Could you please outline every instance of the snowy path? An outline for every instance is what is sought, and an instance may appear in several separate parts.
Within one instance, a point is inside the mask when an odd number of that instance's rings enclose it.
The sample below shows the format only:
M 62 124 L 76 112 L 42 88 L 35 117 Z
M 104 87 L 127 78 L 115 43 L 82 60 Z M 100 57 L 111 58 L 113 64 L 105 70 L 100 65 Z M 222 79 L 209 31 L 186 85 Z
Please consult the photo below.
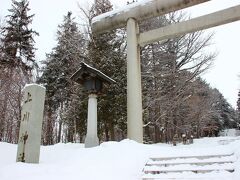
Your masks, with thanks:
M 240 137 L 220 137 L 216 138 L 207 138 L 195 140 L 193 145 L 179 145 L 175 147 L 165 144 L 143 145 L 130 140 L 124 140 L 120 142 L 109 142 L 103 143 L 98 147 L 85 149 L 83 144 L 57 144 L 53 146 L 41 146 L 40 164 L 33 164 L 15 163 L 17 146 L 15 145 L 0 142 L 0 180 L 56 180 L 76 180 L 74 179 L 83 180 L 142 180 L 143 170 L 147 162 L 153 166 L 164 168 L 175 166 L 173 169 L 183 167 L 189 169 L 195 165 L 190 163 L 202 163 L 202 169 L 206 164 L 213 167 L 218 165 L 224 168 L 234 168 L 234 172 L 224 171 L 220 173 L 216 171 L 206 174 L 202 174 L 197 178 L 212 180 L 222 179 L 227 180 L 239 180 L 240 174 Z M 190 171 L 180 173 L 176 172 L 169 174 L 180 179 L 192 179 L 196 178 L 195 173 Z M 196 158 L 197 154 L 199 156 L 216 155 L 215 157 L 207 158 Z M 161 174 L 161 178 L 167 178 L 167 174 Z M 161 163 L 167 164 L 166 167 L 161 165 Z M 219 158 L 218 155 L 226 155 Z M 152 175 L 148 174 L 150 180 Z M 154 157 L 160 158 L 162 159 L 154 159 Z M 186 159 L 187 155 L 191 158 Z M 214 162 L 212 165 L 209 161 Z M 183 162 L 192 164 L 184 164 Z M 171 158 L 166 160 L 166 157 Z M 175 158 L 181 156 L 182 158 Z

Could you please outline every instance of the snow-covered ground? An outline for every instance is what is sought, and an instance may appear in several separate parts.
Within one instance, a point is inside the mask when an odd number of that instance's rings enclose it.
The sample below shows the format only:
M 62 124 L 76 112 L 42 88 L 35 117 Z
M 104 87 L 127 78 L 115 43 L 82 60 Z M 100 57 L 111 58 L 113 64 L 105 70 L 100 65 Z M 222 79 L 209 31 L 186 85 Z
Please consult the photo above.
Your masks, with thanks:
M 237 161 L 234 163 L 235 171 L 233 174 L 233 180 L 240 180 L 240 137 L 219 137 L 217 138 L 210 138 L 196 139 L 192 145 L 178 145 L 175 147 L 165 144 L 143 145 L 130 140 L 124 140 L 120 142 L 106 142 L 97 147 L 85 149 L 83 144 L 58 144 L 51 146 L 42 146 L 41 149 L 40 164 L 15 163 L 16 155 L 17 145 L 0 142 L 0 180 L 76 180 L 74 179 L 83 180 L 136 180 L 141 179 L 143 168 L 150 157 L 180 156 L 199 155 L 210 155 L 234 153 Z

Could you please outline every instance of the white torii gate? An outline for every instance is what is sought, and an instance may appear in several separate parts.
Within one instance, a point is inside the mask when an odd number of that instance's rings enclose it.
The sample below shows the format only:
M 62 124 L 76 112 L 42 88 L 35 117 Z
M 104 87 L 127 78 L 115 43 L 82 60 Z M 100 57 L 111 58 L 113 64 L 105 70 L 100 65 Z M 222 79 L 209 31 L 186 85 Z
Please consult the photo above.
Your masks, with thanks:
M 93 33 L 100 34 L 115 29 L 127 26 L 127 130 L 128 138 L 141 143 L 143 142 L 143 132 L 142 107 L 141 73 L 140 64 L 140 46 L 143 46 L 147 44 L 162 40 L 205 29 L 240 20 L 240 5 L 199 17 L 153 30 L 147 32 L 139 33 L 138 22 L 154 17 L 160 16 L 171 12 L 209 1 L 210 0 L 146 0 L 141 2 L 128 5 L 121 9 L 105 13 L 98 16 L 93 19 L 92 27 Z

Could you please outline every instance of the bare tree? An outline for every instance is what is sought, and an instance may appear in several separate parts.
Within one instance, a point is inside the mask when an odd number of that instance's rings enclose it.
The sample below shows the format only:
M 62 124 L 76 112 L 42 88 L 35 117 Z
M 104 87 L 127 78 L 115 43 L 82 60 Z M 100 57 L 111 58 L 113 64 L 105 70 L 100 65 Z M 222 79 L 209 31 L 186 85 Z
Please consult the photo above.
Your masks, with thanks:
M 193 81 L 203 72 L 210 67 L 216 55 L 215 53 L 208 53 L 206 50 L 210 44 L 213 34 L 204 35 L 204 32 L 196 32 L 172 39 L 154 43 L 146 46 L 142 50 L 142 66 L 143 72 L 142 72 L 144 95 L 145 129 L 148 134 L 155 142 L 164 141 L 171 141 L 171 140 L 175 134 L 181 135 L 185 129 L 180 127 L 185 124 L 184 119 L 188 115 L 187 106 L 183 104 L 188 100 L 191 95 L 189 91 Z M 184 14 L 171 13 L 165 16 L 159 17 L 142 24 L 141 31 L 149 30 L 150 29 L 164 26 L 185 20 Z

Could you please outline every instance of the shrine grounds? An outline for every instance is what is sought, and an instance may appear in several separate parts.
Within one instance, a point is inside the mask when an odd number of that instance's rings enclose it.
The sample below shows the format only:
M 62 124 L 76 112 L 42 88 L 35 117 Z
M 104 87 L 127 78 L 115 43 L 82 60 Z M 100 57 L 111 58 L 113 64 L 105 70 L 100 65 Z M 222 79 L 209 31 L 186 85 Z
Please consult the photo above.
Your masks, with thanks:
M 177 146 L 173 146 L 169 144 L 157 144 L 147 145 L 138 143 L 127 139 L 120 142 L 105 142 L 100 144 L 100 146 L 92 148 L 84 148 L 84 144 L 74 143 L 61 144 L 63 143 L 50 146 L 41 146 L 40 156 L 40 160 L 39 164 L 31 164 L 16 162 L 17 145 L 0 142 L 0 180 L 56 180 L 76 180 L 74 179 L 83 180 L 137 180 L 141 178 L 143 169 L 150 156 L 158 156 L 162 157 L 167 156 L 173 156 L 192 155 L 199 154 L 203 155 L 210 154 L 217 155 L 215 154 L 234 153 L 236 160 L 234 164 L 235 170 L 232 174 L 232 180 L 239 180 L 240 174 L 240 137 L 229 136 L 227 137 L 215 137 L 199 139 L 194 139 L 194 143 L 190 145 L 177 144 Z M 215 177 L 221 179 L 220 175 L 214 174 Z M 209 179 L 213 180 L 210 176 Z

